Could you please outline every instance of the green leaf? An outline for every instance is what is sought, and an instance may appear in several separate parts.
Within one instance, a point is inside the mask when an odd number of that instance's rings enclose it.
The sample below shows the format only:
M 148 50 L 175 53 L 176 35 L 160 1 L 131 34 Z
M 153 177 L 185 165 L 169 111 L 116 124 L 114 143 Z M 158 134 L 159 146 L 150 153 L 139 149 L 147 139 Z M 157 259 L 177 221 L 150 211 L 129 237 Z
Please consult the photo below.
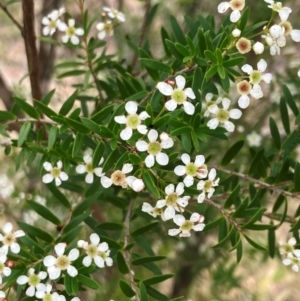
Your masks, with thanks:
M 41 101 L 43 104 L 47 106 L 50 102 L 52 98 L 55 93 L 55 89 L 52 90 L 45 95 Z
M 51 222 L 56 225 L 61 225 L 61 221 L 57 218 L 57 216 L 52 213 L 49 209 L 42 205 L 33 201 L 27 201 L 28 204 L 40 215 L 47 220 Z
M 117 263 L 119 271 L 123 274 L 126 274 L 130 272 L 129 268 L 128 267 L 124 257 L 122 253 L 123 252 L 118 251 L 117 256 Z
M 132 235 L 133 237 L 141 235 L 151 230 L 159 225 L 159 222 L 158 221 L 154 221 L 150 223 L 135 230 L 131 233 L 131 237 Z
M 72 119 L 65 117 L 65 119 L 69 126 L 76 131 L 83 134 L 87 134 L 90 133 L 90 130 L 85 127 L 82 123 Z
M 114 138 L 114 134 L 109 128 L 102 125 L 99 125 L 100 130 L 101 134 L 101 136 L 103 136 L 105 138 Z
M 268 232 L 268 242 L 269 250 L 269 254 L 271 258 L 274 258 L 276 249 L 276 242 L 275 229 L 273 228 L 274 229 L 269 229 Z
M 242 148 L 244 144 L 244 140 L 241 140 L 237 142 L 231 147 L 229 149 L 226 153 L 222 159 L 221 164 L 223 166 L 224 166 L 228 165 L 231 161 L 231 160 L 235 158 L 238 153 Z
M 293 131 L 287 138 L 284 142 L 282 146 L 283 153 L 284 157 L 290 156 L 289 155 L 296 147 L 299 143 L 299 135 L 298 131 Z
M 112 230 L 117 231 L 122 230 L 124 226 L 122 225 L 124 224 L 109 222 L 105 222 L 100 224 L 96 227 L 103 230 Z
M 31 123 L 27 121 L 27 122 L 24 123 L 21 127 L 19 134 L 18 143 L 18 147 L 22 146 L 26 140 L 31 128 Z
M 158 300 L 163 301 L 170 301 L 168 297 L 161 293 L 157 290 L 149 286 L 146 286 L 147 291 L 149 295 Z
M 148 256 L 146 257 L 142 257 L 131 261 L 131 264 L 134 265 L 141 265 L 146 263 L 158 261 L 162 260 L 166 258 L 166 256 Z
M 88 209 L 91 204 L 97 200 L 102 193 L 102 191 L 98 191 L 98 192 L 87 198 L 75 207 L 73 211 L 73 216 L 76 216 L 82 214 L 82 212 L 83 212 Z
M 263 214 L 266 209 L 264 208 L 260 208 L 249 221 L 242 225 L 241 226 L 242 228 L 246 228 L 247 230 L 247 227 L 253 225 L 256 221 L 260 220 Z
M 113 104 L 105 106 L 102 110 L 101 110 L 95 114 L 93 115 L 91 119 L 96 123 L 101 123 L 105 118 L 106 120 L 106 117 L 110 115 L 113 111 L 114 104 Z
M 250 174 L 252 174 L 256 172 L 258 166 L 261 162 L 262 159 L 264 155 L 264 149 L 262 149 L 258 151 L 254 157 L 250 164 L 249 173 Z
M 168 279 L 173 277 L 175 275 L 173 274 L 163 274 L 165 275 L 156 276 L 143 280 L 144 285 L 147 286 L 153 285 L 164 281 Z
M 36 237 L 49 243 L 51 243 L 55 240 L 54 239 L 49 233 L 42 230 L 36 227 L 30 225 L 20 221 L 17 223 L 22 230 L 27 234 L 31 236 Z
M 34 107 L 29 104 L 24 100 L 18 97 L 14 96 L 13 97 L 13 98 L 16 104 L 28 115 L 33 118 L 38 120 L 40 117 L 39 113 L 38 113 Z
M 16 116 L 10 112 L 4 111 L 0 111 L 0 123 L 4 123 L 10 120 L 14 120 L 18 117 Z
M 237 209 L 232 215 L 234 217 L 241 217 L 243 213 L 246 209 L 248 206 L 249 202 L 249 198 L 246 198 L 246 199 L 242 201 L 240 205 Z
M 236 249 L 237 251 L 236 256 L 237 254 L 237 263 L 239 263 L 242 257 L 243 251 L 242 239 L 240 239 Z
M 170 21 L 173 32 L 177 41 L 182 44 L 185 45 L 186 43 L 185 37 L 180 26 L 177 21 L 175 17 L 171 15 L 170 17 Z
M 225 244 L 235 232 L 235 229 L 232 225 L 230 231 L 229 230 L 227 234 L 224 238 L 220 240 L 219 241 L 216 245 L 212 246 L 212 248 L 218 248 Z
M 206 58 L 214 64 L 218 64 L 218 60 L 214 53 L 209 50 L 205 50 L 204 53 Z
M 298 231 L 300 228 L 300 217 L 292 226 L 289 232 L 296 231 Z
M 116 160 L 119 156 L 119 150 L 117 147 L 115 150 L 111 152 L 111 153 L 107 158 L 104 163 L 103 168 L 103 172 L 105 172 L 109 170 L 114 164 L 115 162 L 116 164 Z
M 101 287 L 100 286 L 97 282 L 90 278 L 81 274 L 78 274 L 77 277 L 78 281 L 79 281 L 86 286 L 92 289 L 97 290 Z
M 259 250 L 266 251 L 267 251 L 267 249 L 254 241 L 248 237 L 248 236 L 244 234 L 244 236 L 250 245 L 251 245 L 255 248 Z
M 244 11 L 238 24 L 238 29 L 239 29 L 243 32 L 246 26 L 250 13 L 250 9 L 248 6 Z
M 94 168 L 98 167 L 100 162 L 101 162 L 101 158 L 103 158 L 103 155 L 105 150 L 105 146 L 103 142 L 101 141 L 97 146 L 93 154 L 92 164 L 93 168 Z
M 235 57 L 237 58 L 230 59 L 224 62 L 223 63 L 223 67 L 227 68 L 232 67 L 239 65 L 243 63 L 245 59 L 245 57 Z
M 67 77 L 72 77 L 82 75 L 86 73 L 88 71 L 84 70 L 72 70 L 70 71 L 69 71 L 62 73 L 58 75 L 57 76 L 58 80 L 59 79 Z
M 281 97 L 280 101 L 280 105 L 279 103 L 280 108 L 280 112 L 282 121 L 285 131 L 287 135 L 290 134 L 290 128 L 289 117 L 287 108 L 286 104 L 283 97 L 282 99 Z
M 58 132 L 58 130 L 57 126 L 52 126 L 49 132 L 48 139 L 48 147 L 47 149 L 48 151 L 52 149 L 56 141 L 57 136 Z
M 93 132 L 99 135 L 101 135 L 100 129 L 98 124 L 91 120 L 91 119 L 84 117 L 80 117 L 81 120 L 85 127 L 86 127 Z
M 55 241 L 59 242 L 63 242 L 67 244 L 69 244 L 75 240 L 73 239 L 76 239 L 81 231 L 82 231 L 83 226 L 82 225 L 78 225 L 80 226 L 77 226 L 68 232 L 66 233 L 61 237 L 60 237 Z
M 60 115 L 65 116 L 69 113 L 73 106 L 75 101 L 77 98 L 78 94 L 78 90 L 75 90 L 73 94 L 65 101 L 61 108 L 59 112 Z
M 68 200 L 62 192 L 52 183 L 48 184 L 47 185 L 48 188 L 51 192 L 62 205 L 68 209 L 71 209 L 72 207 L 72 206 Z
M 140 300 L 143 301 L 149 301 L 148 294 L 145 286 L 143 282 L 141 280 L 139 284 L 140 294 L 140 298 L 141 296 Z
M 271 116 L 269 119 L 269 124 L 272 137 L 275 146 L 279 151 L 281 147 L 281 141 L 279 131 L 277 126 L 273 118 Z
M 223 217 L 220 217 L 206 224 L 204 230 L 202 231 L 207 231 L 216 227 L 219 226 L 220 223 L 223 219 Z
M 167 65 L 155 60 L 146 58 L 140 58 L 140 62 L 145 66 L 153 70 L 157 70 L 162 71 L 168 73 L 172 73 L 172 68 L 168 65 Z
M 286 100 L 290 108 L 294 114 L 296 118 L 299 114 L 299 111 L 295 101 L 290 91 L 286 85 L 283 85 L 283 92 Z
M 119 285 L 121 289 L 125 296 L 129 297 L 130 298 L 134 297 L 135 295 L 135 293 L 128 283 L 123 280 L 120 280 L 119 283 Z
M 237 185 L 233 191 L 232 191 L 230 195 L 227 199 L 224 205 L 225 210 L 226 209 L 230 208 L 232 204 L 236 201 L 239 196 L 240 189 L 240 185 Z
M 55 112 L 47 106 L 44 104 L 38 101 L 34 101 L 35 105 L 39 110 L 40 112 L 44 114 L 51 119 L 52 119 L 52 116 L 57 116 L 57 113 Z
M 218 72 L 218 66 L 216 65 L 212 65 L 214 66 L 211 66 L 205 74 L 205 79 L 206 77 L 207 81 L 212 77 Z
M 131 101 L 129 100 L 133 101 L 140 100 L 148 96 L 149 96 L 149 92 L 147 91 L 141 91 L 137 93 L 132 95 L 125 99 L 125 101 Z
M 133 154 L 129 154 L 128 156 L 130 161 L 131 161 L 132 164 L 136 164 L 137 165 L 141 163 L 142 161 L 142 159 L 137 155 Z
M 65 289 L 68 295 L 72 295 L 73 294 L 72 283 L 71 284 L 72 280 L 72 277 L 68 275 L 70 274 L 66 273 L 66 275 L 64 277 L 64 283 Z
M 175 47 L 182 55 L 186 57 L 190 57 L 190 53 L 187 48 L 187 47 L 184 46 L 179 43 L 175 43 Z
M 91 215 L 91 212 L 89 211 L 85 211 L 87 212 L 82 212 L 81 215 L 74 217 L 72 217 L 72 218 L 69 222 L 63 229 L 63 233 L 67 233 L 73 229 L 81 223 L 89 216 Z
M 147 189 L 152 193 L 154 197 L 159 198 L 160 198 L 160 194 L 159 191 L 156 186 L 154 182 L 154 179 L 152 175 L 149 171 L 144 170 L 142 176 L 142 178 L 144 182 Z
M 224 67 L 219 65 L 218 68 L 218 73 L 221 79 L 224 80 L 225 79 L 227 75 L 225 70 Z
M 176 136 L 181 135 L 187 133 L 191 133 L 193 129 L 191 126 L 183 126 L 183 127 L 176 129 L 172 131 L 171 131 L 170 135 L 172 136 Z
M 296 162 L 294 173 L 294 191 L 299 192 L 300 190 L 300 163 L 298 162 Z

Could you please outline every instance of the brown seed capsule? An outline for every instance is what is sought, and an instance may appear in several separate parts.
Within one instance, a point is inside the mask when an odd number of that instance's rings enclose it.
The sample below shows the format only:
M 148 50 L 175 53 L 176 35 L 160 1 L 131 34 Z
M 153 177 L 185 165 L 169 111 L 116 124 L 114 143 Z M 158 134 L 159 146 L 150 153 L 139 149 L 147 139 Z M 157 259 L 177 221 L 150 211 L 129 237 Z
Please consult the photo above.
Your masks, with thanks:
M 237 90 L 240 95 L 248 95 L 250 93 L 251 89 L 251 85 L 248 81 L 244 80 L 240 82 L 237 85 Z
M 237 41 L 236 46 L 236 47 L 241 54 L 243 54 L 248 53 L 251 49 L 251 44 L 250 40 L 249 40 L 245 38 L 241 38 Z

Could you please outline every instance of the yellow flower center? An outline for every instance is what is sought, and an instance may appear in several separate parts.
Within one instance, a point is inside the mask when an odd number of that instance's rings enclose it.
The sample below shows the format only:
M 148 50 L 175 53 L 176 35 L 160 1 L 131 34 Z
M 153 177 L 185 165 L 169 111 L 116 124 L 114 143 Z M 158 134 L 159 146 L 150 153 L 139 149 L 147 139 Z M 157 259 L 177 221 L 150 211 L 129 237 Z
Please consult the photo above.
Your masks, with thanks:
M 256 70 L 254 70 L 250 76 L 250 82 L 255 83 L 253 84 L 257 84 L 260 83 L 262 79 L 262 75 L 260 71 Z
M 166 199 L 166 205 L 169 206 L 173 206 L 177 205 L 178 196 L 177 193 L 173 193 L 169 195 L 168 195 Z
M 68 27 L 66 31 L 66 34 L 71 37 L 71 36 L 75 35 L 75 28 L 73 27 Z
M 65 270 L 69 267 L 70 263 L 70 262 L 69 258 L 65 255 L 61 255 L 63 256 L 59 256 L 56 261 L 56 265 L 59 269 L 64 270 Z
M 87 254 L 92 258 L 96 257 L 98 253 L 97 247 L 95 245 L 91 244 L 92 245 L 89 245 L 86 251 Z
M 29 285 L 35 287 L 40 283 L 40 279 L 38 275 L 34 274 L 33 274 L 29 276 L 28 283 Z
M 137 128 L 141 123 L 141 121 L 138 115 L 136 114 L 132 114 L 127 116 L 127 126 L 133 129 L 137 129 Z
M 119 170 L 115 171 L 111 176 L 111 179 L 114 185 L 121 186 L 125 183 L 125 181 L 126 175 L 122 172 Z
M 156 141 L 154 142 L 149 143 L 148 148 L 148 153 L 154 155 L 154 156 L 161 152 L 162 149 L 160 143 Z
M 228 111 L 224 110 L 225 109 L 220 109 L 216 115 L 216 118 L 220 121 L 218 122 L 223 123 L 229 119 L 229 115 Z
M 89 173 L 93 173 L 94 171 L 92 164 L 92 162 L 88 163 L 86 165 L 86 171 Z
M 51 170 L 51 175 L 55 178 L 59 177 L 61 172 L 61 170 L 59 168 L 55 167 Z
M 9 246 L 10 246 L 15 242 L 15 238 L 13 234 L 11 233 L 9 233 L 5 235 L 3 240 L 3 244 Z
M 184 222 L 180 227 L 180 229 L 184 231 L 188 231 L 191 230 L 193 226 L 193 222 L 192 222 L 188 220 Z
M 186 102 L 187 97 L 186 93 L 183 91 L 179 89 L 175 89 L 172 94 L 171 97 L 177 104 L 182 104 L 185 100 Z
M 190 176 L 195 177 L 197 174 L 197 167 L 194 163 L 190 163 L 186 165 L 186 174 Z

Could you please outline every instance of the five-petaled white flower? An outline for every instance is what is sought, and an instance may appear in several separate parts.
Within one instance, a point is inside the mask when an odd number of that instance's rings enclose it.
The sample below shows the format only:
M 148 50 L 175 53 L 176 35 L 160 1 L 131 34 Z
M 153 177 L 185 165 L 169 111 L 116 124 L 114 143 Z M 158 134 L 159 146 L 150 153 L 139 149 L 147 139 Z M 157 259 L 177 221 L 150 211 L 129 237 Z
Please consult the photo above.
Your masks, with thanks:
M 156 87 L 163 95 L 167 96 L 171 96 L 171 99 L 166 102 L 165 106 L 168 111 L 174 111 L 177 107 L 177 105 L 183 105 L 184 109 L 185 112 L 189 115 L 193 115 L 195 111 L 195 108 L 193 104 L 188 101 L 187 102 L 187 98 L 194 99 L 196 98 L 195 94 L 191 88 L 188 88 L 184 89 L 185 85 L 186 85 L 186 81 L 184 77 L 180 75 L 178 75 L 175 79 L 177 88 L 173 89 L 174 88 L 170 85 L 164 82 L 159 82 Z
M 175 167 L 174 171 L 176 175 L 181 176 L 185 175 L 186 173 L 186 176 L 183 181 L 185 185 L 185 186 L 189 187 L 193 185 L 194 181 L 194 177 L 201 179 L 205 178 L 207 176 L 208 170 L 207 172 L 207 167 L 205 163 L 205 159 L 203 155 L 197 155 L 195 161 L 196 162 L 191 162 L 191 158 L 188 154 L 184 153 L 183 155 L 182 153 L 181 159 L 185 165 L 179 165 Z
M 142 211 L 147 213 L 156 218 L 159 214 L 164 222 L 165 221 L 164 214 L 164 212 L 162 208 L 158 208 L 157 205 L 154 207 L 150 204 L 146 202 L 144 202 L 142 207 Z
M 36 295 L 36 297 L 43 300 L 44 301 L 64 301 L 66 300 L 64 296 L 62 295 L 60 295 L 56 292 L 51 293 L 52 289 L 52 285 L 48 284 L 46 284 L 46 288 L 42 290 L 37 290 Z
M 238 104 L 240 108 L 244 109 L 248 107 L 250 103 L 250 99 L 248 95 L 249 94 L 256 99 L 263 97 L 263 93 L 261 89 L 260 85 L 258 85 L 252 86 L 249 81 L 243 80 L 237 84 L 237 90 L 240 95 L 241 95 L 239 99 L 238 100 Z
M 43 35 L 53 35 L 55 32 L 58 26 L 58 24 L 62 21 L 58 18 L 62 17 L 60 16 L 65 13 L 65 9 L 63 8 L 62 8 L 58 10 L 55 10 L 50 13 L 45 17 L 43 17 L 42 22 L 43 26 L 44 24 L 45 26 L 43 29 Z
M 23 230 L 18 230 L 12 233 L 13 225 L 9 222 L 3 226 L 2 230 L 4 233 L 4 237 L 1 233 L 0 236 L 0 240 L 3 244 L 3 246 L 1 248 L 2 251 L 7 254 L 10 247 L 11 252 L 15 253 L 16 254 L 20 252 L 20 247 L 18 243 L 16 243 L 16 238 L 24 236 L 25 234 Z
M 189 220 L 186 220 L 184 216 L 179 214 L 174 216 L 173 220 L 175 224 L 179 226 L 179 229 L 171 229 L 167 232 L 171 236 L 175 236 L 179 234 L 180 237 L 187 237 L 191 236 L 190 230 L 198 231 L 202 231 L 206 225 L 202 222 L 204 221 L 204 217 L 197 213 L 193 213 L 190 218 Z
M 115 9 L 112 9 L 107 7 L 103 7 L 103 10 L 106 14 L 107 12 L 108 17 L 110 17 L 112 19 L 116 19 L 121 22 L 125 22 L 125 15 L 121 12 Z
M 83 260 L 83 265 L 87 267 L 91 265 L 91 264 L 94 259 L 95 264 L 100 268 L 104 267 L 106 262 L 107 267 L 108 266 L 112 266 L 113 262 L 112 258 L 109 257 L 110 252 L 108 244 L 105 242 L 100 243 L 100 238 L 97 233 L 92 233 L 90 237 L 91 244 L 83 240 L 79 240 L 77 246 L 81 248 L 85 249 L 87 255 Z
M 263 0 L 268 3 L 269 3 L 268 7 L 270 8 L 274 11 L 278 12 L 280 17 L 281 21 L 286 21 L 288 19 L 289 15 L 292 11 L 292 9 L 288 7 L 282 7 L 282 3 L 280 2 L 276 2 L 273 0 Z
M 32 297 L 35 295 L 36 291 L 46 291 L 46 285 L 40 281 L 46 279 L 47 275 L 47 273 L 43 271 L 41 271 L 37 274 L 35 274 L 35 272 L 34 268 L 30 268 L 28 272 L 28 276 L 24 275 L 18 277 L 17 279 L 17 283 L 21 285 L 28 283 L 29 286 L 26 291 L 26 295 L 30 297 Z
M 224 124 L 225 129 L 229 132 L 233 132 L 235 127 L 235 126 L 230 120 L 229 122 L 229 118 L 235 119 L 239 119 L 241 117 L 242 113 L 239 109 L 233 109 L 229 111 L 228 110 L 231 102 L 228 98 L 224 98 L 223 97 L 222 102 L 223 109 L 221 109 L 215 104 L 210 106 L 208 109 L 211 113 L 215 115 L 213 119 L 209 120 L 207 124 L 207 126 L 211 129 L 215 129 L 218 127 L 219 123 Z
M 252 131 L 251 133 L 246 136 L 247 141 L 250 147 L 260 147 L 261 145 L 262 140 L 262 136 L 257 133 L 256 131 Z
M 63 43 L 67 43 L 70 40 L 72 44 L 77 45 L 80 43 L 78 36 L 82 36 L 84 34 L 84 30 L 81 28 L 75 28 L 75 20 L 73 19 L 69 19 L 68 22 L 68 26 L 67 24 L 63 22 L 59 22 L 58 25 L 58 29 L 61 31 L 65 32 L 65 34 L 66 35 L 62 36 L 62 41 Z
M 245 65 L 241 68 L 243 72 L 247 73 L 249 76 L 250 82 L 253 86 L 253 91 L 257 90 L 257 91 L 261 90 L 260 84 L 262 80 L 267 83 L 269 84 L 270 83 L 272 79 L 272 75 L 271 73 L 267 73 L 263 74 L 267 67 L 267 64 L 265 60 L 263 59 L 261 59 L 257 64 L 257 66 L 258 70 L 255 70 L 248 64 Z M 255 94 L 254 95 L 252 91 L 251 95 L 254 96 Z
M 47 162 L 44 162 L 43 166 L 45 170 L 49 172 L 49 173 L 44 175 L 42 179 L 43 182 L 47 184 L 53 182 L 51 181 L 55 180 L 56 187 L 57 186 L 61 185 L 62 181 L 64 181 L 68 180 L 68 176 L 65 172 L 61 171 L 63 165 L 61 160 L 57 162 L 57 167 L 53 167 L 51 163 Z
M 296 272 L 299 272 L 300 268 L 300 257 L 295 256 L 291 255 L 288 255 L 287 258 L 283 259 L 283 261 L 282 261 L 284 265 L 292 265 L 292 269 Z
M 115 116 L 114 119 L 117 123 L 122 124 L 126 124 L 126 128 L 121 131 L 120 136 L 122 140 L 129 140 L 133 134 L 133 130 L 137 129 L 141 134 L 145 135 L 148 131 L 146 126 L 141 124 L 142 121 L 150 117 L 148 113 L 144 111 L 137 115 L 138 105 L 136 102 L 132 101 L 128 101 L 125 106 L 125 109 L 128 114 L 127 116 L 123 115 L 119 116 Z
M 205 194 L 207 194 L 207 198 L 210 198 L 213 194 L 215 190 L 214 186 L 215 187 L 218 186 L 219 182 L 220 179 L 218 177 L 216 180 L 216 171 L 213 167 L 208 174 L 208 179 L 206 180 L 201 180 L 197 185 L 197 189 L 203 192 L 198 196 L 198 203 L 202 203 L 203 202 L 205 198 Z
M 80 174 L 87 173 L 86 177 L 85 178 L 85 182 L 90 184 L 93 183 L 94 179 L 94 173 L 99 177 L 105 176 L 103 175 L 105 174 L 101 171 L 104 170 L 100 167 L 93 168 L 92 163 L 92 157 L 89 155 L 85 155 L 83 159 L 86 164 L 85 165 L 81 164 L 76 167 L 76 172 Z M 104 159 L 102 156 L 98 165 L 100 165 L 103 163 Z
M 295 249 L 294 247 L 296 244 L 297 243 L 295 238 L 293 237 L 289 239 L 287 243 L 283 243 L 282 241 L 279 241 L 279 251 L 281 255 L 286 256 L 293 256 L 300 257 L 300 251 L 299 249 Z
M 176 188 L 176 192 L 175 190 L 175 186 L 173 184 L 169 184 L 165 189 L 166 196 L 165 199 L 162 199 L 158 201 L 156 206 L 159 208 L 167 207 L 164 212 L 164 219 L 167 220 L 174 218 L 176 211 L 182 213 L 180 212 L 184 212 L 184 208 L 188 205 L 188 200 L 191 198 L 188 196 L 181 196 L 184 192 L 184 185 L 183 183 L 179 183 Z
M 271 27 L 266 35 L 262 35 L 262 38 L 264 38 L 266 43 L 266 44 L 270 46 L 270 54 L 273 55 L 280 54 L 280 48 L 285 46 L 286 44 L 285 32 L 285 28 L 280 26 L 276 24 L 272 26 Z
M 102 40 L 107 36 L 109 37 L 113 36 L 114 30 L 114 28 L 112 22 L 110 20 L 106 20 L 108 21 L 98 23 L 96 26 L 97 30 L 99 31 L 98 36 L 99 39 Z
M 216 101 L 213 101 L 213 94 L 211 93 L 207 93 L 205 97 L 206 102 L 204 103 L 202 103 L 202 109 L 205 110 L 204 113 L 204 117 L 209 117 L 210 113 L 208 109 L 208 107 L 214 104 L 219 104 L 221 102 L 222 98 L 220 97 L 218 97 Z
M 245 0 L 232 0 L 228 2 L 223 2 L 218 5 L 218 11 L 219 13 L 223 13 L 227 11 L 228 7 L 232 9 L 232 12 L 230 16 L 230 21 L 234 23 L 235 23 L 240 19 L 241 15 L 240 11 L 244 9 L 245 5 Z
M 0 286 L 2 283 L 2 273 L 5 276 L 9 276 L 11 274 L 11 270 L 10 268 L 5 266 L 5 263 L 7 259 L 7 252 L 6 254 L 5 250 L 0 249 Z
M 66 244 L 64 243 L 60 243 L 54 246 L 54 248 L 57 255 L 57 257 L 52 256 L 54 255 L 49 255 L 44 258 L 43 262 L 44 264 L 48 269 L 49 278 L 52 280 L 59 278 L 61 274 L 61 271 L 63 271 L 67 270 L 67 273 L 72 277 L 73 277 L 77 276 L 78 272 L 76 268 L 70 264 L 79 257 L 79 250 L 75 248 L 70 251 L 68 255 L 69 256 L 64 255 L 65 250 L 66 248 Z
M 168 155 L 162 152 L 163 149 L 167 149 L 172 147 L 174 145 L 174 141 L 169 137 L 164 137 L 166 135 L 165 133 L 163 137 L 160 137 L 161 138 L 161 142 L 157 141 L 158 137 L 158 133 L 156 130 L 152 129 L 148 132 L 148 135 L 149 143 L 148 143 L 144 141 L 140 140 L 136 142 L 136 146 L 137 150 L 142 152 L 147 151 L 149 155 L 145 158 L 145 163 L 148 168 L 150 168 L 154 166 L 156 160 L 158 164 L 164 166 L 168 164 L 169 163 L 169 159 Z

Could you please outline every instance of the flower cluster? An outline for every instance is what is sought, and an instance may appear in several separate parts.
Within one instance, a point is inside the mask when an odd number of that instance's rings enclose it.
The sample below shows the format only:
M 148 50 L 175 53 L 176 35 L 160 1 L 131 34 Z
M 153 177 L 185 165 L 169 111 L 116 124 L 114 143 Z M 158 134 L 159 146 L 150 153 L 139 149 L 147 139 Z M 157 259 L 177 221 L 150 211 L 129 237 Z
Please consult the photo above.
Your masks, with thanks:
M 299 272 L 300 268 L 300 249 L 295 249 L 296 241 L 297 240 L 293 237 L 289 239 L 287 243 L 279 242 L 280 245 L 279 250 L 280 254 L 284 257 L 283 262 L 284 265 L 291 265 L 293 270 L 296 272 Z

